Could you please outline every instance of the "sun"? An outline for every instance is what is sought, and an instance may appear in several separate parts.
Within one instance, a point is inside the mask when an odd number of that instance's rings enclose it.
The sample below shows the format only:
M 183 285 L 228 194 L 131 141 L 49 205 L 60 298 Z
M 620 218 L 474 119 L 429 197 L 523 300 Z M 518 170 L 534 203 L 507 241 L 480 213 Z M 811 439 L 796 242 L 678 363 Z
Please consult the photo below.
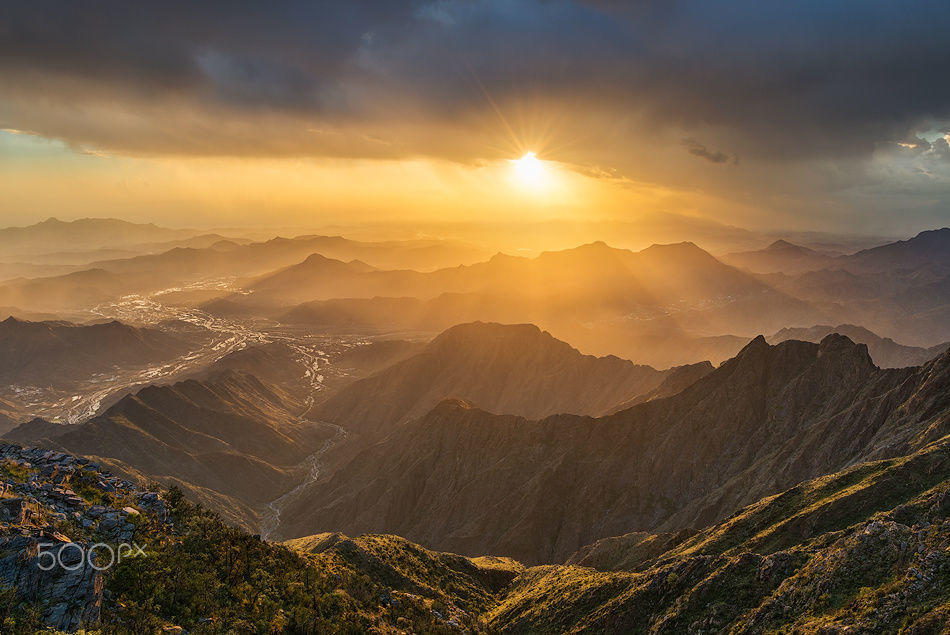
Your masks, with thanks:
M 548 171 L 543 160 L 537 158 L 535 152 L 530 151 L 525 153 L 522 157 L 511 161 L 512 166 L 514 170 L 514 175 L 518 184 L 524 187 L 535 190 L 543 189 L 547 184 L 549 180 L 549 176 Z

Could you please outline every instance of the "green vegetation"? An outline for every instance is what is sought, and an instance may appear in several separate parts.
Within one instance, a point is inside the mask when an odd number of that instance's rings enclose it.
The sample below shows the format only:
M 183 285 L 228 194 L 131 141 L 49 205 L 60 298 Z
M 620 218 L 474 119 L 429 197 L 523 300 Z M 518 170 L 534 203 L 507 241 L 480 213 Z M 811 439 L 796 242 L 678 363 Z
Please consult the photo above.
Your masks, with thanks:
M 0 585 L 0 633 L 12 635 L 30 635 L 42 630 L 42 623 L 41 619 L 42 613 L 41 607 L 31 603 L 21 602 L 17 597 L 15 588 L 5 585 Z
M 453 632 L 446 614 L 438 615 L 435 593 L 400 593 L 335 552 L 309 555 L 298 553 L 282 545 L 268 543 L 224 524 L 213 514 L 187 502 L 175 488 L 167 495 L 178 527 L 172 535 L 143 525 L 142 542 L 148 544 L 146 557 L 126 559 L 113 570 L 108 586 L 113 598 L 104 611 L 103 632 L 149 633 L 168 625 L 180 626 L 193 633 L 260 633 L 283 632 L 306 633 L 362 633 L 373 628 L 410 630 L 417 632 Z M 488 600 L 484 591 L 471 593 L 482 605 Z M 477 632 L 477 622 L 465 626 Z M 392 552 L 394 561 L 402 557 Z
M 35 470 L 22 465 L 13 461 L 5 460 L 0 461 L 0 476 L 4 479 L 9 479 L 21 483 L 25 482 L 31 474 L 35 473 Z
M 833 632 L 849 628 L 856 632 L 944 633 L 950 611 L 950 440 L 945 438 L 906 458 L 867 464 L 808 482 L 740 510 L 735 516 L 684 541 L 638 572 L 602 572 L 580 567 L 535 567 L 517 578 L 499 603 L 486 616 L 491 626 L 500 630 L 552 632 Z
M 637 560 L 636 570 L 598 571 L 588 567 L 551 565 L 528 568 L 506 558 L 471 558 L 431 551 L 397 536 L 322 534 L 274 545 L 225 524 L 213 513 L 187 501 L 176 487 L 164 496 L 174 526 L 168 527 L 149 512 L 129 518 L 136 524 L 135 541 L 147 548 L 145 557 L 126 557 L 107 573 L 100 634 L 157 633 L 179 627 L 190 633 L 313 633 L 658 632 L 821 632 L 825 631 L 941 633 L 950 617 L 950 436 L 908 457 L 866 464 L 805 483 L 743 509 L 724 522 L 693 535 L 671 538 L 672 549 Z M 18 601 L 12 589 L 0 589 L 0 633 L 29 633 L 38 627 L 41 609 Z M 630 557 L 625 545 L 661 538 L 634 534 L 603 551 L 603 567 L 615 568 L 610 556 Z M 80 528 L 64 523 L 64 533 L 76 537 Z
M 77 494 L 91 504 L 98 505 L 107 505 L 112 502 L 112 498 L 109 494 L 98 487 L 98 477 L 94 472 L 88 471 L 81 471 L 70 479 L 70 488 Z

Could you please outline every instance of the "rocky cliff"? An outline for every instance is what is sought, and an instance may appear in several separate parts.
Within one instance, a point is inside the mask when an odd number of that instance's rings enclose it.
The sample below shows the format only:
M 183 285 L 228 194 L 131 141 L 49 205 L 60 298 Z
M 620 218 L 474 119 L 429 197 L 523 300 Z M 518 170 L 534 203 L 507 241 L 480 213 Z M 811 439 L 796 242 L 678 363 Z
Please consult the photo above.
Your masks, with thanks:
M 40 624 L 60 630 L 72 631 L 82 626 L 98 625 L 104 597 L 104 578 L 120 550 L 126 558 L 134 552 L 133 543 L 145 522 L 166 526 L 169 520 L 166 508 L 158 494 L 146 491 L 129 482 L 112 475 L 90 460 L 48 450 L 3 443 L 0 450 L 0 585 L 7 588 L 12 597 L 4 597 L 5 602 L 22 612 L 24 604 L 31 607 Z

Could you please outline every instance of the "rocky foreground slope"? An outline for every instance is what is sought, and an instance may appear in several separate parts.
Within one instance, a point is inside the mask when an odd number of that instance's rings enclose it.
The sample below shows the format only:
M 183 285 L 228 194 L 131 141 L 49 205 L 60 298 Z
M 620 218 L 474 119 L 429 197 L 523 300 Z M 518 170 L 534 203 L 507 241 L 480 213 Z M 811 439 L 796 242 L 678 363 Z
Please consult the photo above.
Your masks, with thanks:
M 97 624 L 100 618 L 104 596 L 103 566 L 122 546 L 126 556 L 131 556 L 147 511 L 148 521 L 163 527 L 169 522 L 167 511 L 158 494 L 142 490 L 133 484 L 105 472 L 95 462 L 49 450 L 2 444 L 0 449 L 0 583 L 4 588 L 0 613 L 4 617 L 2 629 L 6 633 L 10 622 L 18 621 L 25 626 L 41 624 L 70 632 L 85 624 Z M 103 546 L 91 549 L 96 542 Z
M 338 633 L 641 632 L 645 633 L 878 632 L 942 633 L 950 619 L 950 437 L 944 437 L 907 456 L 863 464 L 807 482 L 743 508 L 724 521 L 706 529 L 669 536 L 623 536 L 585 548 L 572 560 L 593 566 L 549 565 L 527 568 L 509 558 L 472 558 L 432 551 L 395 536 L 323 534 L 274 545 L 226 525 L 170 489 L 159 495 L 112 476 L 90 461 L 51 451 L 0 445 L 0 515 L 0 619 L 4 633 L 32 633 L 44 627 L 100 633 L 208 633 L 241 632 Z M 123 542 L 141 547 L 113 565 L 101 545 L 91 560 L 79 561 L 96 542 L 114 547 Z M 48 572 L 40 568 L 66 544 L 60 563 Z M 636 549 L 645 542 L 664 543 L 662 549 Z
M 282 494 L 302 478 L 301 462 L 334 433 L 334 429 L 300 419 L 305 406 L 280 389 L 241 371 L 223 370 L 203 380 L 188 380 L 168 386 L 150 386 L 122 399 L 100 415 L 78 425 L 59 425 L 37 420 L 21 425 L 5 435 L 8 439 L 95 458 L 126 475 L 142 474 L 163 484 L 177 484 L 193 497 L 223 514 L 229 521 L 249 529 L 257 525 L 257 510 Z

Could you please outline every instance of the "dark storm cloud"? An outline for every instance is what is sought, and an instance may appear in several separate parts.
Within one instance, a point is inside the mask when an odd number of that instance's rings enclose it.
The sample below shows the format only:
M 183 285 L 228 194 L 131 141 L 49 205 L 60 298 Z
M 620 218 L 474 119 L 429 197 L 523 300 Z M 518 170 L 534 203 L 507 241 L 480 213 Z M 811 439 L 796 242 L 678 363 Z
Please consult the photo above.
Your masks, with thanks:
M 733 157 L 723 152 L 716 150 L 711 150 L 701 143 L 693 139 L 688 138 L 681 141 L 686 151 L 693 155 L 714 163 L 725 163 L 732 159 L 737 162 Z
M 223 152 L 239 151 L 320 153 L 330 137 L 272 140 L 278 130 L 328 126 L 452 125 L 487 105 L 486 94 L 503 110 L 513 101 L 532 100 L 579 121 L 594 110 L 604 120 L 639 121 L 644 128 L 671 128 L 686 136 L 699 129 L 716 131 L 711 142 L 750 156 L 776 159 L 867 155 L 881 143 L 895 143 L 950 118 L 950 3 L 935 1 L 773 1 L 571 2 L 564 0 L 270 2 L 79 2 L 49 1 L 6 3 L 0 25 L 0 123 L 82 143 L 139 146 L 142 151 Z M 391 151 L 439 154 L 452 140 L 436 142 L 410 134 L 387 145 L 348 141 L 332 152 L 357 155 Z M 107 117 L 69 118 L 90 104 L 127 107 L 137 115 L 133 131 L 110 137 Z M 154 104 L 166 101 L 196 114 L 158 116 Z M 716 151 L 686 147 L 692 153 L 714 161 L 723 159 Z M 47 104 L 68 99 L 70 110 Z

